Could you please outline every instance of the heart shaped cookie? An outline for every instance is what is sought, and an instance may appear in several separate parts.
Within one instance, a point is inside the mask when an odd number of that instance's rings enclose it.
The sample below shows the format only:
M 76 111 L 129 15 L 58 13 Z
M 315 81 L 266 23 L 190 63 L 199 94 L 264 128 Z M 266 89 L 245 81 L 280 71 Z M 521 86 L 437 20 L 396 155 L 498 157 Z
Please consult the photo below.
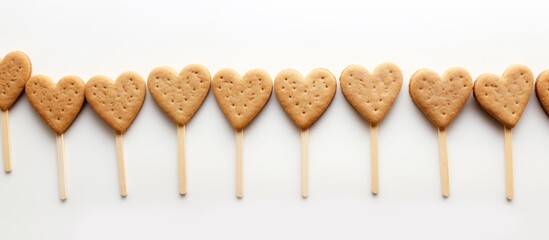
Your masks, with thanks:
M 415 72 L 410 79 L 409 88 L 409 92 L 415 104 L 428 118 L 436 127 L 443 129 L 447 127 L 459 113 L 464 106 L 471 94 L 473 84 L 471 76 L 465 69 L 458 67 L 454 67 L 447 70 L 441 78 L 437 73 L 427 69 L 422 69 Z
M 532 73 L 528 67 L 520 65 L 513 65 L 504 72 L 503 77 L 493 74 L 483 74 L 479 76 L 475 82 L 474 89 L 474 96 L 476 100 L 483 109 L 508 128 L 513 128 L 518 122 L 528 102 L 534 86 L 534 81 Z
M 337 86 L 336 80 L 332 73 L 325 69 L 315 69 L 308 74 L 305 78 L 298 72 L 294 70 L 285 70 L 280 72 L 275 79 L 274 88 L 278 100 L 288 115 L 293 121 L 297 127 L 303 130 L 310 128 L 312 124 L 316 122 L 329 106 L 335 95 Z
M 95 112 L 113 129 L 120 134 L 124 133 L 129 127 L 139 112 L 143 104 L 146 94 L 146 85 L 143 79 L 137 73 L 131 72 L 127 72 L 120 75 L 114 84 L 108 77 L 102 76 L 95 76 L 89 80 L 85 87 L 85 93 L 86 99 Z
M 42 75 L 38 75 L 30 78 L 26 85 L 26 93 L 28 100 L 41 117 L 56 134 L 63 134 L 71 125 L 78 115 L 83 105 L 85 97 L 84 89 L 85 85 L 81 79 L 75 76 L 68 76 L 61 79 L 56 85 L 49 77 Z
M 25 87 L 25 85 L 31 76 L 32 67 L 29 59 L 23 52 L 11 52 L 2 60 L 0 58 L 0 110 L 4 111 L 9 110 L 18 98 Z
M 394 103 L 402 87 L 403 77 L 401 70 L 395 64 L 389 63 L 385 63 L 380 65 L 371 73 L 365 68 L 359 65 L 351 65 L 344 69 L 340 77 L 340 86 L 343 94 L 347 100 L 363 118 L 373 125 L 377 125 L 383 119 Z
M 536 94 L 539 101 L 546 114 L 549 115 L 549 70 L 545 70 L 547 71 L 544 71 L 537 77 L 535 85 Z
M 206 97 L 210 88 L 211 77 L 209 71 L 201 65 L 194 64 L 186 67 L 178 74 L 171 68 L 167 67 L 155 68 L 149 75 L 147 82 L 149 91 L 152 97 L 162 110 L 179 125 L 185 125 L 199 109 Z
M 270 97 L 272 92 L 272 81 L 269 75 L 264 70 L 256 69 L 247 72 L 242 78 L 238 73 L 231 69 L 223 69 L 216 73 L 212 81 L 212 89 L 217 102 L 224 114 L 232 126 L 237 130 L 241 130 L 248 126 L 252 120 L 256 117 L 266 104 Z

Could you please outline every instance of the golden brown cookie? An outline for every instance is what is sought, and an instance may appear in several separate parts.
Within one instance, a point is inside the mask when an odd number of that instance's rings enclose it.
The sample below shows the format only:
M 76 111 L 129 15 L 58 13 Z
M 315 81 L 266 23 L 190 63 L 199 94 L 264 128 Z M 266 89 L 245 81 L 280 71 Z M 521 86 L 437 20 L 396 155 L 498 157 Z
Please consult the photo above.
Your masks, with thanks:
M 276 97 L 288 115 L 293 121 L 297 127 L 303 130 L 310 128 L 321 116 L 329 106 L 335 95 L 337 86 L 336 80 L 332 73 L 325 69 L 315 69 L 309 73 L 305 78 L 298 72 L 294 70 L 284 70 L 279 73 L 275 79 L 274 85 Z
M 272 92 L 272 81 L 270 77 L 265 71 L 259 69 L 249 70 L 242 78 L 238 73 L 231 69 L 223 69 L 216 73 L 212 81 L 212 89 L 217 102 L 224 114 L 232 126 L 237 130 L 241 130 L 248 126 L 252 120 L 256 117 L 266 104 L 270 97 Z
M 542 107 L 547 115 L 549 115 L 549 70 L 545 70 L 547 71 L 544 71 L 537 77 L 535 85 L 536 93 L 538 99 Z
M 476 100 L 483 109 L 508 128 L 513 128 L 518 122 L 528 102 L 534 86 L 534 78 L 529 68 L 522 65 L 513 65 L 504 72 L 503 77 L 493 74 L 483 74 L 476 79 L 474 87 L 474 95 Z
M 12 52 L 6 55 L 4 59 L 0 59 L 0 110 L 4 111 L 9 110 L 21 94 L 27 82 L 31 76 L 32 67 L 29 59 L 23 52 L 15 51 L 17 52 Z
M 49 77 L 42 75 L 38 75 L 30 78 L 26 85 L 26 93 L 28 100 L 41 117 L 56 134 L 63 134 L 71 125 L 78 115 L 83 105 L 85 98 L 85 92 L 84 94 L 85 84 L 81 79 L 75 76 L 68 76 L 61 79 L 56 85 Z
M 363 118 L 371 124 L 376 125 L 380 123 L 388 112 L 397 98 L 402 86 L 403 78 L 401 70 L 395 64 L 389 63 L 385 63 L 380 65 L 371 73 L 365 68 L 359 65 L 351 65 L 344 69 L 340 77 L 340 86 L 343 94 L 347 100 Z
M 86 99 L 95 112 L 110 126 L 118 133 L 121 134 L 127 130 L 139 112 L 143 104 L 146 94 L 146 85 L 143 79 L 137 73 L 131 72 L 127 72 L 120 75 L 114 83 L 108 77 L 102 76 L 96 76 L 90 79 L 86 85 L 85 90 Z
M 149 75 L 147 83 L 150 94 L 160 108 L 165 112 L 179 125 L 185 125 L 199 109 L 206 97 L 210 88 L 211 77 L 209 72 L 203 65 L 193 64 L 186 67 L 178 74 L 171 68 L 167 67 L 159 67 L 154 69 Z
M 473 84 L 471 76 L 465 69 L 458 67 L 449 68 L 441 78 L 436 72 L 426 69 L 422 69 L 415 72 L 410 79 L 409 90 L 412 99 L 416 105 L 428 118 L 436 127 L 443 129 L 447 127 L 459 113 L 464 106 L 471 94 Z

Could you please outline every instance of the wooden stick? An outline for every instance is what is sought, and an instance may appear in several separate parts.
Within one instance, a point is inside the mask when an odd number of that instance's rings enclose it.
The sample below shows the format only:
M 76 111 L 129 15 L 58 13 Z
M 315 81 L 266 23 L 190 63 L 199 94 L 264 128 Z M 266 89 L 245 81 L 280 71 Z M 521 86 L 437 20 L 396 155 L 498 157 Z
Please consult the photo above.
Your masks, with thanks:
M 2 120 L 2 130 L 3 152 L 3 157 L 4 169 L 6 173 L 10 173 L 12 171 L 11 150 L 10 142 L 9 123 L 9 117 L 8 110 L 4 111 L 3 110 L 1 116 Z
M 438 128 L 438 132 L 439 150 L 439 154 L 441 181 L 441 188 L 442 196 L 444 197 L 448 197 L 449 195 L 449 183 L 448 162 L 447 150 L 446 137 L 446 133 L 445 129 Z
M 59 196 L 61 200 L 66 200 L 68 196 L 68 195 L 65 170 L 66 168 L 65 160 L 64 145 L 64 139 L 63 134 L 60 134 L 56 135 L 57 150 L 58 160 L 58 166 L 57 164 L 58 170 L 59 192 Z
M 243 196 L 243 130 L 237 130 L 236 133 L 236 197 L 238 198 L 242 198 Z
M 307 198 L 309 193 L 309 164 L 308 160 L 309 156 L 308 152 L 309 144 L 309 129 L 306 129 L 301 131 L 301 195 L 303 198 Z
M 378 156 L 378 126 L 376 125 L 370 125 L 371 148 L 371 190 L 372 194 L 377 195 L 379 191 L 379 187 Z
M 123 151 L 123 143 L 122 134 L 116 133 L 115 139 L 116 137 L 117 158 L 118 167 L 119 185 L 119 190 L 120 194 L 122 197 L 126 197 L 127 195 L 126 179 L 125 174 L 124 154 Z
M 504 127 L 504 134 L 505 156 L 505 182 L 506 196 L 507 200 L 511 201 L 512 200 L 514 195 L 513 178 L 513 171 L 512 148 L 512 129 L 510 128 Z
M 178 179 L 179 193 L 184 196 L 187 192 L 187 175 L 186 156 L 185 133 L 185 125 L 178 125 L 177 128 L 178 153 Z

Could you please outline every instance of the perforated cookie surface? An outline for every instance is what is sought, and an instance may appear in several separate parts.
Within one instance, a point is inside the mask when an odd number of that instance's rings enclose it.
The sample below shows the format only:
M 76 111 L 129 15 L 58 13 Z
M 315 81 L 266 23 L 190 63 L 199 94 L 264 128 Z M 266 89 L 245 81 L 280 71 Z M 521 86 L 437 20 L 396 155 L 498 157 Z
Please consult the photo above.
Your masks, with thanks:
M 464 106 L 471 94 L 473 84 L 471 76 L 465 69 L 458 67 L 449 68 L 441 78 L 436 72 L 426 69 L 422 69 L 415 72 L 410 79 L 409 88 L 409 92 L 415 104 L 428 118 L 436 127 L 443 129 L 447 127 L 455 118 Z
M 203 65 L 193 64 L 186 67 L 178 74 L 172 68 L 166 67 L 155 68 L 149 75 L 147 82 L 149 91 L 152 97 L 164 112 L 179 125 L 185 125 L 191 119 L 201 106 L 209 91 L 210 87 L 211 77 L 209 72 Z
M 56 84 L 48 77 L 44 75 L 37 75 L 30 78 L 26 85 L 26 94 L 30 103 L 40 116 L 56 134 L 62 134 L 70 127 L 78 115 L 83 105 L 85 98 L 85 92 L 84 94 L 85 84 L 81 79 L 75 76 L 68 76 L 63 78 Z
M 86 85 L 85 90 L 86 99 L 95 112 L 113 129 L 120 134 L 124 133 L 132 123 L 142 107 L 146 94 L 146 85 L 143 79 L 137 73 L 131 72 L 127 72 L 120 75 L 114 83 L 108 77 L 102 76 L 96 76 L 90 79 Z
M 5 111 L 9 109 L 16 101 L 21 94 L 27 82 L 31 76 L 32 68 L 29 58 L 22 52 L 17 52 L 8 53 L 3 59 L 0 59 L 0 110 Z
M 315 69 L 309 73 L 305 78 L 298 72 L 294 70 L 285 70 L 280 72 L 275 79 L 274 85 L 276 97 L 289 117 L 290 117 L 297 127 L 303 130 L 310 128 L 322 115 L 330 105 L 335 95 L 337 87 L 336 80 L 332 73 L 325 69 Z
M 272 81 L 269 75 L 264 71 L 260 69 L 254 69 L 249 71 L 242 77 L 235 71 L 231 69 L 224 69 L 217 72 L 213 78 L 212 83 L 212 90 L 219 106 L 231 125 L 237 130 L 241 130 L 245 128 L 252 122 L 265 106 L 271 95 L 272 91 Z
M 344 69 L 340 77 L 340 86 L 343 94 L 347 100 L 363 118 L 371 124 L 376 125 L 381 122 L 388 112 L 397 98 L 402 86 L 403 78 L 401 70 L 395 64 L 389 63 L 385 63 L 380 65 L 371 73 L 365 68 L 359 65 L 351 65 Z

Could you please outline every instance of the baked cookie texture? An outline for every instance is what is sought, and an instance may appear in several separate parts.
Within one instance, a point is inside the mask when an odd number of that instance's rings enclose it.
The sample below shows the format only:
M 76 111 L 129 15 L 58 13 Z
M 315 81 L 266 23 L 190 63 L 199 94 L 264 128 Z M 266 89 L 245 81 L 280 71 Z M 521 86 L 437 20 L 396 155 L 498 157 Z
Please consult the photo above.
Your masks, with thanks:
M 84 94 L 85 84 L 81 79 L 75 76 L 68 76 L 63 78 L 56 84 L 48 77 L 44 75 L 37 75 L 30 78 L 26 85 L 26 95 L 32 107 L 36 110 L 39 115 L 56 134 L 63 134 L 72 124 L 80 112 L 85 100 L 85 92 Z
M 163 111 L 167 113 L 169 117 L 179 125 L 186 125 L 198 110 L 207 96 L 210 88 L 211 80 L 211 76 L 209 72 L 203 65 L 193 64 L 184 68 L 179 74 L 171 68 L 167 67 L 158 67 L 151 71 L 148 78 L 147 83 L 150 94 L 156 103 Z
M 231 69 L 224 69 L 217 72 L 213 78 L 212 83 L 212 90 L 219 106 L 231 125 L 238 131 L 244 129 L 252 122 L 265 106 L 269 99 L 272 93 L 272 80 L 266 72 L 260 69 L 254 69 L 247 72 L 242 77 L 235 71 Z
M 336 79 L 332 73 L 325 69 L 314 69 L 305 77 L 295 70 L 284 70 L 279 73 L 275 79 L 274 85 L 276 97 L 287 114 L 290 117 L 297 127 L 303 130 L 310 128 L 322 115 L 331 103 L 335 95 L 337 87 Z
M 482 108 L 502 124 L 509 128 L 515 127 L 522 115 L 532 93 L 534 86 L 534 79 L 532 73 L 528 67 L 521 65 L 513 65 L 506 70 L 502 77 L 494 74 L 483 74 L 478 77 L 474 86 L 474 95 L 476 100 Z
M 463 108 L 470 96 L 473 86 L 472 78 L 466 70 L 460 67 L 454 67 L 447 70 L 441 77 L 434 71 L 427 69 L 422 69 L 415 72 L 410 79 L 409 88 L 409 92 L 413 101 L 417 106 L 437 128 L 444 129 L 451 123 Z
M 119 134 L 124 133 L 130 126 L 139 112 L 143 104 L 146 94 L 146 85 L 143 79 L 136 72 L 127 72 L 120 75 L 115 82 L 104 76 L 96 76 L 91 78 L 87 83 L 85 87 L 85 93 L 86 99 L 90 105 L 99 116 L 112 128 Z
M 535 85 L 536 94 L 537 98 L 546 114 L 549 115 L 549 70 L 545 70 L 547 71 L 544 71 L 537 77 Z
M 23 52 L 18 51 L 7 54 L 3 59 L 0 59 L 0 110 L 5 111 L 10 109 L 12 105 L 16 102 L 25 87 L 25 85 L 31 76 L 32 66 L 29 58 Z
M 340 84 L 341 90 L 345 98 L 362 117 L 372 125 L 377 125 L 384 119 L 397 98 L 402 87 L 403 79 L 402 73 L 398 66 L 392 63 L 384 63 L 380 65 L 371 73 L 365 68 L 359 65 L 351 65 L 344 69 L 340 77 Z

